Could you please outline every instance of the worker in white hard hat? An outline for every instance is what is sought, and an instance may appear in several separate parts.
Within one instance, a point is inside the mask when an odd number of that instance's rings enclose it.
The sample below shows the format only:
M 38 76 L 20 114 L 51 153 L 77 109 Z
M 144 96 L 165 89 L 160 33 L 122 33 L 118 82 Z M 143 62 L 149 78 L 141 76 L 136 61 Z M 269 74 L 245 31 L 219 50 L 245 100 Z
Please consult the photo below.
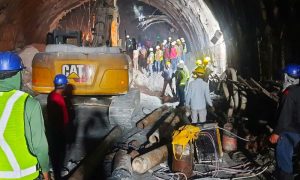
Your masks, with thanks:
M 130 50 L 132 49 L 132 40 L 131 40 L 129 35 L 126 35 L 126 38 L 125 45 L 127 53 L 131 51 Z
M 147 62 L 148 76 L 151 76 L 153 73 L 153 69 L 154 55 L 153 48 L 149 48 L 149 54 L 147 58 Z
M 161 72 L 161 64 L 163 60 L 163 52 L 160 48 L 160 46 L 156 46 L 155 59 L 154 65 L 155 67 L 155 71 L 158 72 L 156 73 Z
M 165 46 L 166 45 L 168 41 L 167 40 L 163 40 L 163 41 L 162 45 Z
M 177 106 L 184 106 L 185 102 L 185 88 L 188 82 L 189 78 L 189 72 L 186 71 L 185 68 L 184 62 L 182 60 L 178 63 L 176 73 L 175 71 L 176 88 L 177 97 L 179 98 L 179 105 Z
M 176 43 L 175 41 L 171 43 L 172 46 L 170 50 L 170 56 L 169 56 L 171 64 L 172 64 L 172 68 L 174 72 L 177 70 L 177 54 Z
M 186 60 L 186 58 L 187 48 L 186 43 L 184 38 L 180 38 L 182 47 L 182 59 L 185 63 Z

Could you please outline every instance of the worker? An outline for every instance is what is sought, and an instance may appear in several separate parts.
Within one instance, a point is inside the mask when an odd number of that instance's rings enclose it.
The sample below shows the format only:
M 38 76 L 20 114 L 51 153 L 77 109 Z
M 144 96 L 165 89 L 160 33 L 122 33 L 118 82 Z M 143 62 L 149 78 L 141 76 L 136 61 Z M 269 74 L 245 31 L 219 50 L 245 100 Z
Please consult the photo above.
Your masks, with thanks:
M 133 52 L 133 67 L 135 68 L 132 68 L 136 71 L 138 71 L 139 61 L 139 56 L 140 52 L 139 49 L 134 49 Z
M 277 143 L 276 152 L 278 179 L 290 180 L 294 179 L 293 176 L 293 165 L 292 161 L 294 152 L 294 149 L 300 141 L 300 88 L 299 84 L 300 72 L 300 65 L 287 65 L 284 69 L 284 76 L 285 76 L 283 92 L 281 98 L 278 110 L 277 121 L 278 119 L 277 125 L 274 130 L 273 134 L 269 138 L 270 142 L 274 144 Z
M 206 56 L 203 61 L 203 65 L 205 68 L 204 81 L 207 82 L 209 81 L 209 77 L 212 73 L 213 71 L 213 67 L 211 62 L 211 58 L 208 56 Z
M 208 104 L 214 111 L 211 98 L 209 94 L 209 86 L 207 82 L 203 81 L 203 79 L 205 71 L 202 67 L 197 67 L 193 72 L 194 76 L 195 75 L 196 79 L 190 82 L 187 88 L 186 103 L 186 107 L 191 110 L 192 114 L 192 123 L 202 123 L 206 122 L 206 118 L 207 114 L 206 105 Z
M 162 98 L 165 94 L 165 91 L 168 84 L 170 88 L 173 96 L 174 98 L 176 95 L 174 89 L 172 86 L 172 83 L 173 71 L 171 67 L 171 64 L 168 60 L 166 63 L 166 67 L 163 72 L 162 75 L 164 79 L 164 83 L 162 92 L 161 96 Z
M 126 38 L 125 45 L 127 53 L 129 53 L 132 49 L 132 40 L 131 40 L 129 35 L 126 35 Z
M 145 46 L 146 45 L 142 45 L 142 47 L 140 51 L 140 55 L 139 60 L 141 64 L 142 70 L 144 70 L 144 72 L 147 68 L 147 50 Z
M 161 67 L 163 59 L 163 52 L 160 48 L 160 46 L 156 46 L 155 59 L 155 69 L 157 73 L 161 72 Z
M 55 89 L 48 95 L 47 102 L 47 113 L 48 117 L 47 128 L 47 135 L 49 143 L 49 152 L 55 179 L 62 179 L 61 174 L 62 169 L 63 171 L 66 150 L 67 142 L 68 131 L 69 119 L 69 115 L 68 110 L 64 96 L 64 94 L 68 84 L 68 80 L 66 76 L 62 74 L 57 74 L 54 79 L 54 83 Z
M 0 52 L 0 131 L 0 179 L 13 179 L 28 180 L 37 179 L 39 175 L 39 171 L 41 170 L 44 179 L 49 180 L 49 168 L 48 145 L 45 134 L 44 123 L 41 107 L 38 101 L 25 92 L 20 91 L 21 87 L 22 75 L 21 71 L 24 69 L 21 58 L 16 54 L 12 52 Z
M 176 46 L 177 58 L 178 60 L 182 60 L 183 47 L 180 39 L 177 39 L 176 42 Z
M 166 66 L 166 62 L 168 62 L 169 61 L 170 63 L 170 49 L 166 41 L 165 45 L 163 42 L 163 47 L 164 61 Z
M 207 67 L 211 60 L 212 59 L 208 56 L 206 56 L 203 61 L 203 64 L 205 68 Z
M 166 67 L 166 63 L 168 60 L 166 57 L 168 56 L 166 52 L 167 49 L 169 49 L 165 46 L 167 46 L 167 40 L 163 40 L 162 45 L 161 43 L 161 48 L 163 55 L 163 57 L 162 66 L 164 70 Z
M 172 41 L 172 37 L 168 37 L 168 43 L 167 43 L 169 48 L 171 48 Z
M 149 48 L 149 54 L 147 58 L 147 62 L 148 76 L 151 76 L 153 73 L 153 67 L 154 57 L 153 48 Z
M 179 105 L 177 106 L 181 107 L 184 106 L 185 102 L 185 88 L 187 84 L 189 75 L 184 69 L 184 64 L 182 60 L 177 66 L 177 71 L 175 72 L 176 88 L 177 96 L 179 99 Z
M 182 59 L 185 63 L 186 60 L 187 46 L 184 38 L 180 38 L 183 50 L 182 53 Z
M 171 54 L 169 55 L 170 61 L 172 65 L 172 68 L 174 72 L 177 70 L 177 63 L 178 65 L 177 58 L 177 53 L 176 46 L 176 42 L 174 42 L 176 41 L 172 42 L 171 46 L 172 44 L 172 46 L 169 53 Z
M 196 66 L 195 70 L 197 67 L 201 67 L 200 66 L 204 68 L 203 64 L 201 59 L 197 59 L 199 60 L 196 60 L 195 64 Z

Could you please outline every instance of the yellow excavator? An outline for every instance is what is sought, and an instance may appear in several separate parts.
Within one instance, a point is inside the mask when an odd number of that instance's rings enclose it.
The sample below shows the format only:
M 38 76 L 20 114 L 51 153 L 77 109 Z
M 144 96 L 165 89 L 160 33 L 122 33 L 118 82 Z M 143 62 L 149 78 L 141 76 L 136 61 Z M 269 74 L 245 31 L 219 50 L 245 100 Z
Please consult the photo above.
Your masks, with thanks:
M 111 6 L 107 7 L 99 6 L 95 12 L 96 20 L 94 27 L 94 36 L 93 43 L 94 47 L 84 47 L 80 46 L 82 42 L 81 32 L 77 31 L 72 31 L 66 32 L 55 30 L 47 35 L 47 45 L 45 51 L 35 55 L 32 64 L 32 88 L 35 92 L 43 94 L 48 94 L 54 89 L 53 80 L 56 74 L 63 74 L 67 76 L 70 84 L 74 87 L 73 95 L 89 98 L 96 97 L 103 95 L 124 95 L 114 97 L 109 108 L 109 121 L 113 124 L 117 124 L 122 125 L 126 128 L 132 128 L 131 117 L 133 112 L 139 104 L 139 92 L 135 91 L 130 91 L 130 83 L 132 80 L 132 69 L 131 60 L 129 56 L 122 52 L 118 46 L 120 44 L 118 35 L 119 17 L 118 8 Z M 99 46 L 103 39 L 109 42 L 110 46 Z M 45 102 L 45 97 L 43 101 Z

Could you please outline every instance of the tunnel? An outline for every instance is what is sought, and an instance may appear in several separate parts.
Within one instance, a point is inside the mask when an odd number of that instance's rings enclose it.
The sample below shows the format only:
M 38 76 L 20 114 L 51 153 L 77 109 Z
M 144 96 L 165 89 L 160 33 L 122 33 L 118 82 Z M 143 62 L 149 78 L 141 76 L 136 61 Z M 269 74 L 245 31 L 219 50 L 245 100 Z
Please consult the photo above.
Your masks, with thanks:
M 160 25 L 166 26 L 169 30 L 179 32 L 180 35 L 186 38 L 189 43 L 193 61 L 199 56 L 206 54 L 211 54 L 218 62 L 221 72 L 228 66 L 236 68 L 243 75 L 264 79 L 274 79 L 278 78 L 278 70 L 288 63 L 298 62 L 298 31 L 299 26 L 296 21 L 299 5 L 298 1 L 283 1 L 279 0 L 273 1 L 251 1 L 241 2 L 233 0 L 223 1 L 198 0 L 192 1 L 181 0 L 175 1 L 163 0 L 127 1 L 116 2 L 110 1 L 106 3 L 116 6 L 119 10 L 121 15 L 120 19 L 121 23 L 120 32 L 120 36 L 122 37 L 127 26 L 124 22 L 131 22 L 135 25 L 136 20 L 128 18 L 139 18 L 132 16 L 122 16 L 122 14 L 126 15 L 126 11 L 134 13 L 134 8 L 149 6 L 153 7 L 154 16 L 150 17 L 151 12 L 142 15 L 149 19 L 142 28 L 153 28 Z M 90 1 L 76 1 L 74 0 L 66 2 L 62 1 L 10 1 L 2 0 L 0 3 L 1 7 L 0 16 L 0 50 L 13 50 L 34 43 L 45 43 L 45 38 L 47 33 L 58 27 L 60 22 L 75 13 L 79 11 L 84 14 L 88 14 L 88 3 L 93 3 Z M 88 19 L 81 19 L 72 19 L 80 26 L 87 23 Z M 127 28 L 129 33 L 135 34 Z M 75 14 L 73 18 L 77 18 Z
M 55 79 L 58 74 L 66 76 L 67 85 L 62 93 L 68 115 L 71 124 L 67 132 L 72 134 L 72 144 L 66 152 L 64 167 L 60 173 L 65 173 L 64 179 L 150 179 L 195 179 L 203 177 L 237 179 L 276 179 L 276 145 L 270 144 L 269 139 L 274 133 L 279 116 L 284 97 L 294 93 L 287 86 L 299 84 L 300 70 L 299 36 L 300 28 L 298 17 L 300 10 L 300 1 L 294 0 L 0 0 L 0 53 L 19 53 L 25 67 L 21 74 L 22 79 L 21 90 L 29 94 L 41 104 L 42 126 L 45 121 L 46 134 L 52 114 L 48 112 L 49 94 L 57 90 Z M 153 61 L 161 60 L 164 64 L 158 66 L 148 57 L 155 58 L 160 48 L 170 56 L 172 40 L 178 47 L 186 42 L 186 62 L 172 62 L 172 58 L 164 56 Z M 205 94 L 198 101 L 205 99 L 204 109 L 193 109 L 185 101 L 195 102 L 196 98 L 192 98 L 190 88 L 197 79 L 202 79 L 205 84 Z M 300 166 L 299 143 L 293 157 L 294 176 L 299 178 Z M 143 61 L 150 65 L 135 67 L 134 56 L 135 51 L 141 57 L 141 46 L 146 47 Z M 5 75 L 1 76 L 1 62 L 0 64 L 0 97 L 6 92 Z M 189 142 L 181 139 L 173 143 L 180 132 L 188 133 Z M 297 68 L 296 76 L 289 76 L 287 67 Z M 203 122 L 193 122 L 193 118 L 200 118 L 200 110 L 205 114 Z M 0 150 L 2 141 L 2 111 L 0 111 Z M 290 109 L 300 105 L 294 98 Z M 293 118 L 300 116 L 297 110 L 292 110 Z M 0 98 L 0 110 L 5 106 L 3 98 Z M 186 158 L 184 163 L 180 162 L 181 157 Z M 130 51 L 128 47 L 128 42 L 132 43 Z M 196 96 L 200 89 L 197 85 Z M 178 81 L 178 75 L 184 77 Z M 14 71 L 7 74 L 14 76 Z M 173 170 L 182 165 L 185 167 Z M 206 59 L 209 65 L 203 63 Z M 0 158 L 4 154 L 0 151 Z

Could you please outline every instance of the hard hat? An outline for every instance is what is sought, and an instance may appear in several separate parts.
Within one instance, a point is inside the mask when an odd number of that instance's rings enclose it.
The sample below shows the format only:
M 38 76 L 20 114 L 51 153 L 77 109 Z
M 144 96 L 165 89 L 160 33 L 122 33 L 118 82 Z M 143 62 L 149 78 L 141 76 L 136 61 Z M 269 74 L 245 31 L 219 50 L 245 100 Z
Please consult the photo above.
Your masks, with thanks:
M 57 74 L 59 75 L 56 75 L 54 79 L 54 83 L 56 88 L 63 88 L 68 84 L 68 80 L 66 76 L 62 74 Z
M 197 59 L 195 63 L 196 65 L 197 66 L 203 65 L 202 64 L 202 62 L 199 58 L 198 61 Z
M 130 38 L 129 34 L 128 36 L 127 34 L 126 38 Z
M 153 50 L 153 48 L 149 48 L 149 51 L 152 52 Z
M 168 40 L 171 41 L 172 37 L 168 37 Z
M 208 64 L 206 63 L 210 62 L 211 58 L 208 56 L 206 56 L 203 61 L 204 64 Z
M 156 46 L 156 49 L 160 49 L 160 46 Z
M 10 52 L 0 52 L 0 72 L 5 71 L 19 71 L 25 68 L 24 67 L 24 66 L 21 59 L 16 53 Z
M 205 69 L 199 66 L 199 67 L 196 68 L 193 72 L 194 74 L 198 74 L 203 75 L 205 73 Z
M 185 40 L 184 38 L 180 38 L 180 39 L 183 43 Z
M 184 61 L 180 60 L 178 64 L 177 65 L 178 68 L 184 68 Z
M 178 42 L 180 42 L 180 39 L 175 40 Z
M 162 45 L 166 45 L 167 44 L 167 40 L 163 40 L 163 41 Z
M 170 44 L 174 46 L 175 44 L 176 46 L 176 42 L 174 41 Z
M 171 62 L 167 61 L 166 64 L 166 65 L 170 66 L 168 65 L 171 65 Z
M 300 65 L 292 64 L 290 64 L 286 66 L 283 70 L 283 72 L 290 76 L 294 78 L 300 78 Z

